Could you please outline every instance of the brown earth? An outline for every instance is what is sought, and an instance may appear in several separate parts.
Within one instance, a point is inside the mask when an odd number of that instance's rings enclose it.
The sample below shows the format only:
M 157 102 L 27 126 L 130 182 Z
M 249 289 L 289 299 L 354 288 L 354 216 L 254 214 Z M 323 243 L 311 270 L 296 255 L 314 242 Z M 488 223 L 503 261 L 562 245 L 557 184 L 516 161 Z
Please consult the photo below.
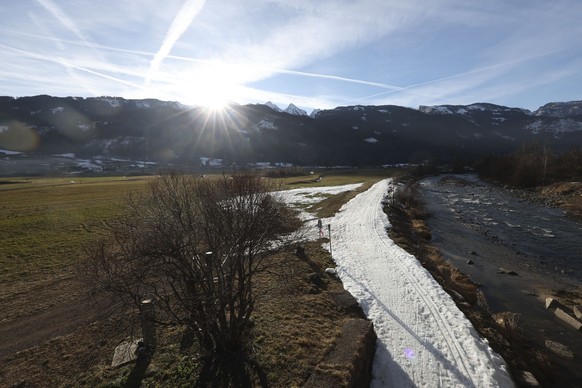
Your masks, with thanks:
M 95 300 L 84 294 L 71 271 L 59 277 L 46 276 L 28 284 L 16 283 L 2 289 L 1 302 L 7 306 L 5 318 L 0 323 L 0 386 L 19 387 L 138 386 L 193 386 L 201 367 L 197 348 L 182 327 L 160 328 L 155 355 L 147 365 L 132 364 L 116 368 L 110 366 L 114 348 L 123 341 L 140 336 L 139 327 L 133 326 L 128 313 L 107 316 L 97 309 Z M 258 280 L 257 288 L 263 290 L 254 315 L 255 327 L 254 331 L 256 359 L 263 375 L 274 386 L 301 386 L 317 369 L 319 378 L 339 379 L 345 387 L 355 378 L 370 380 L 371 362 L 375 349 L 374 341 L 365 341 L 369 346 L 354 348 L 353 366 L 346 364 L 346 358 L 339 361 L 326 359 L 327 355 L 337 352 L 345 326 L 363 319 L 363 313 L 355 301 L 345 295 L 341 281 L 324 272 L 325 267 L 334 267 L 329 253 L 321 248 L 321 241 L 307 244 L 303 255 L 290 253 L 272 258 L 275 270 Z M 375 333 L 363 334 L 371 329 L 371 324 L 352 332 L 370 339 Z M 339 375 L 336 368 L 346 369 Z M 357 365 L 367 359 L 364 367 Z

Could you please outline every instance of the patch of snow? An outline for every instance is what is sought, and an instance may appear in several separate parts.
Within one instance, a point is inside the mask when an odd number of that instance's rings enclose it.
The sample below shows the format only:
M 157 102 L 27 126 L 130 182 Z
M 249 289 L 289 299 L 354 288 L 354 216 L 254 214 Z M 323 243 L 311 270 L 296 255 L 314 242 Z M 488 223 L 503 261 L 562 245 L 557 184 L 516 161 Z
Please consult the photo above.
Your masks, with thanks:
M 440 114 L 452 114 L 452 113 L 449 108 L 448 108 L 444 106 L 437 106 L 433 108 Z
M 503 117 L 493 117 L 492 119 L 497 121 L 502 122 L 506 121 L 507 119 Z
M 203 165 L 211 167 L 219 167 L 223 166 L 223 159 L 212 158 L 204 157 L 199 157 L 200 161 Z
M 90 123 L 92 124 L 80 124 L 78 125 L 79 129 L 80 129 L 85 132 L 90 130 L 95 127 L 94 123 Z
M 52 113 L 53 114 L 60 113 L 64 112 L 64 108 L 62 107 L 56 107 L 58 108 L 51 109 Z
M 377 130 L 372 131 L 375 133 L 373 134 L 380 135 L 381 135 L 381 132 Z
M 99 98 L 99 100 L 109 103 L 112 108 L 118 108 L 121 106 L 121 102 L 119 99 L 113 98 Z
M 467 110 L 463 108 L 458 108 L 460 109 L 457 109 L 455 113 L 463 115 L 467 113 L 468 112 Z
M 364 139 L 365 142 L 372 143 L 376 143 L 379 141 L 376 138 L 372 137 Z
M 364 110 L 365 108 L 363 106 L 359 105 L 355 106 L 354 105 L 353 110 L 359 111 L 360 110 Z
M 420 106 L 419 109 L 421 112 L 429 114 L 452 114 L 452 113 L 448 107 L 444 106 L 434 105 L 436 106 Z
M 361 118 L 362 121 L 367 121 L 367 119 L 365 115 L 364 114 Z
M 286 113 L 294 115 L 303 116 L 307 116 L 307 112 L 304 110 L 297 107 L 292 103 L 290 103 L 286 109 L 283 111 Z
M 146 109 L 150 108 L 150 103 L 146 101 L 136 101 L 135 103 L 136 107 L 140 108 L 141 109 Z
M 363 183 L 357 183 L 355 184 L 337 186 L 325 186 L 309 188 L 303 188 L 288 190 L 277 192 L 285 202 L 296 207 L 300 212 L 299 217 L 304 220 L 313 219 L 314 215 L 307 212 L 300 205 L 308 205 L 317 203 L 328 197 L 329 195 L 333 195 L 348 191 L 353 191 L 360 187 Z
M 486 109 L 487 108 L 479 104 L 473 104 L 468 106 L 467 105 L 467 109 L 472 110 L 476 110 L 485 111 Z
M 76 162 L 76 166 L 81 169 L 93 171 L 97 172 L 101 172 L 103 169 L 103 167 L 88 160 L 78 159 Z
M 59 157 L 70 158 L 74 158 L 76 157 L 74 153 L 65 153 L 61 154 L 56 154 L 53 156 Z
M 538 134 L 542 128 L 543 127 L 543 123 L 541 119 L 539 119 L 527 125 L 526 124 L 526 129 L 531 130 L 532 133 L 534 134 Z
M 422 266 L 417 259 L 400 248 L 390 239 L 386 231 L 391 225 L 382 208 L 382 202 L 393 187 L 390 180 L 383 180 L 346 203 L 333 218 L 325 219 L 323 223 L 331 225 L 331 237 L 336 268 L 345 288 L 357 299 L 365 314 L 373 323 L 378 337 L 373 369 L 372 387 L 439 386 L 514 387 L 505 363 L 489 346 L 487 341 L 481 338 L 451 298 Z
M 319 113 L 322 110 L 318 109 L 314 109 L 309 116 L 312 118 L 316 118 Z
M 382 113 L 389 114 L 391 113 L 387 110 L 385 109 L 380 109 L 377 111 Z
M 18 155 L 23 153 L 21 152 L 13 151 L 2 149 L 0 149 L 0 153 L 2 153 L 6 155 Z
M 7 126 L 0 126 L 0 133 L 1 133 L 5 132 L 9 130 L 9 127 Z
M 360 128 L 357 126 L 353 126 L 352 128 L 353 130 L 357 130 Z
M 277 128 L 274 123 L 274 121 L 271 121 L 267 119 L 263 119 L 261 120 L 254 126 L 258 129 L 277 129 Z
M 373 380 L 370 387 L 466 387 L 514 387 L 513 383 L 502 358 L 489 347 L 487 340 L 481 338 L 451 298 L 422 266 L 417 259 L 400 248 L 390 239 L 386 231 L 391 225 L 382 208 L 382 202 L 387 199 L 394 189 L 391 179 L 387 179 L 377 183 L 345 204 L 335 216 L 323 220 L 325 228 L 330 227 L 333 249 L 333 258 L 336 264 L 335 272 L 341 279 L 345 288 L 355 297 L 366 315 L 373 323 L 378 337 L 373 365 Z M 360 184 L 343 186 L 304 188 L 280 192 L 282 199 L 293 205 L 312 204 L 320 201 L 329 195 L 356 189 Z M 301 216 L 305 221 L 305 233 L 318 238 L 317 218 L 303 211 Z M 323 247 L 329 250 L 329 244 L 324 242 Z
M 43 111 L 41 110 L 35 110 L 37 111 L 32 111 L 31 110 L 30 115 L 33 116 Z
M 282 112 L 282 110 L 276 105 L 270 101 L 269 101 L 264 104 L 265 105 L 274 110 L 278 112 Z

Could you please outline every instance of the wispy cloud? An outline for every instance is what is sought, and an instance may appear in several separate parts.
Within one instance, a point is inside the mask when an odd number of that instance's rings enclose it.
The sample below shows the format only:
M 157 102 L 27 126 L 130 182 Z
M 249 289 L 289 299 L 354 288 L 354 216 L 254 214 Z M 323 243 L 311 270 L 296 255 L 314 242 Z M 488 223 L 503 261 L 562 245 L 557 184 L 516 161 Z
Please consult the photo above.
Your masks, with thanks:
M 44 55 L 45 54 L 39 54 L 32 52 L 1 44 L 0 43 L 0 47 L 13 52 L 18 53 L 24 56 L 47 62 L 59 64 L 67 68 L 71 68 L 102 78 L 139 89 L 144 89 L 141 85 L 134 83 L 115 77 L 106 74 L 81 66 L 75 64 L 57 57 Z M 27 76 L 24 73 L 23 76 Z
M 89 42 L 84 35 L 74 22 L 68 17 L 62 9 L 50 0 L 36 0 L 36 2 L 49 12 L 64 26 L 76 35 L 80 39 L 85 42 Z
M 150 83 L 152 78 L 158 70 L 163 61 L 170 52 L 176 42 L 187 29 L 204 6 L 206 0 L 186 0 L 186 1 L 174 19 L 165 36 L 163 43 L 151 62 L 150 66 L 150 70 L 146 77 L 145 82 L 147 86 Z
M 266 101 L 291 102 L 309 107 L 356 103 L 377 104 L 391 103 L 410 106 L 440 103 L 467 103 L 497 98 L 518 105 L 526 93 L 540 100 L 559 100 L 566 88 L 573 97 L 582 78 L 575 67 L 582 60 L 581 25 L 582 3 L 577 0 L 530 1 L 528 7 L 499 0 L 468 2 L 464 0 L 360 0 L 273 0 L 250 3 L 239 0 L 206 1 L 202 0 L 168 0 L 162 7 L 157 0 L 142 0 L 138 3 L 103 0 L 96 2 L 61 2 L 57 0 L 36 0 L 28 3 L 14 2 L 0 9 L 3 61 L 0 75 L 8 79 L 12 89 L 3 81 L 3 90 L 16 90 L 19 95 L 37 90 L 46 93 L 63 92 L 85 96 L 96 94 L 173 98 L 203 104 L 206 95 L 224 92 L 227 98 L 240 102 Z

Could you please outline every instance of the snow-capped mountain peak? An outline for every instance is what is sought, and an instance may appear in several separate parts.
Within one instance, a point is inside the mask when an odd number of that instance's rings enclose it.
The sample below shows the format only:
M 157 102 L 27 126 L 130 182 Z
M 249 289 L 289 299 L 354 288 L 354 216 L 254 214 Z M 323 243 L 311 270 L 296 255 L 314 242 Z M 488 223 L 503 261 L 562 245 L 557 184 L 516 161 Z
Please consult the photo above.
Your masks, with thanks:
M 283 111 L 289 114 L 295 115 L 306 116 L 307 114 L 307 112 L 297 107 L 292 103 L 288 104 L 290 105 Z
M 264 104 L 265 105 L 270 108 L 278 112 L 282 112 L 282 110 L 276 105 L 270 101 L 269 101 Z

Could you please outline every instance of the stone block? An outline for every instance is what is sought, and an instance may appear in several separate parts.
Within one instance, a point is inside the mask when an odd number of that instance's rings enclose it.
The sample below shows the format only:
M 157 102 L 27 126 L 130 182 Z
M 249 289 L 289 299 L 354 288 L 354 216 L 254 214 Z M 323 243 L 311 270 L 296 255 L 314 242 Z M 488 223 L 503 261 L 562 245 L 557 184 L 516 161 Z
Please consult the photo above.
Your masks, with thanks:
M 582 319 L 582 305 L 578 305 L 573 307 L 573 311 L 575 315 L 578 319 Z
M 312 388 L 331 387 L 368 387 L 371 381 L 371 372 L 376 346 L 376 335 L 371 322 L 363 319 L 351 319 L 344 323 L 341 334 L 331 349 L 320 363 L 316 367 L 314 372 L 302 387 Z
M 555 312 L 554 312 L 556 316 L 576 329 L 576 330 L 581 331 L 582 327 L 582 322 L 579 321 L 570 315 L 560 308 L 556 308 Z
M 551 309 L 555 308 L 559 306 L 559 303 L 554 299 L 550 297 L 548 297 L 545 302 L 546 308 L 547 309 Z
M 139 339 L 133 341 L 125 342 L 117 346 L 115 349 L 111 366 L 114 367 L 121 366 L 136 360 L 137 358 L 137 352 L 139 344 L 143 339 Z

